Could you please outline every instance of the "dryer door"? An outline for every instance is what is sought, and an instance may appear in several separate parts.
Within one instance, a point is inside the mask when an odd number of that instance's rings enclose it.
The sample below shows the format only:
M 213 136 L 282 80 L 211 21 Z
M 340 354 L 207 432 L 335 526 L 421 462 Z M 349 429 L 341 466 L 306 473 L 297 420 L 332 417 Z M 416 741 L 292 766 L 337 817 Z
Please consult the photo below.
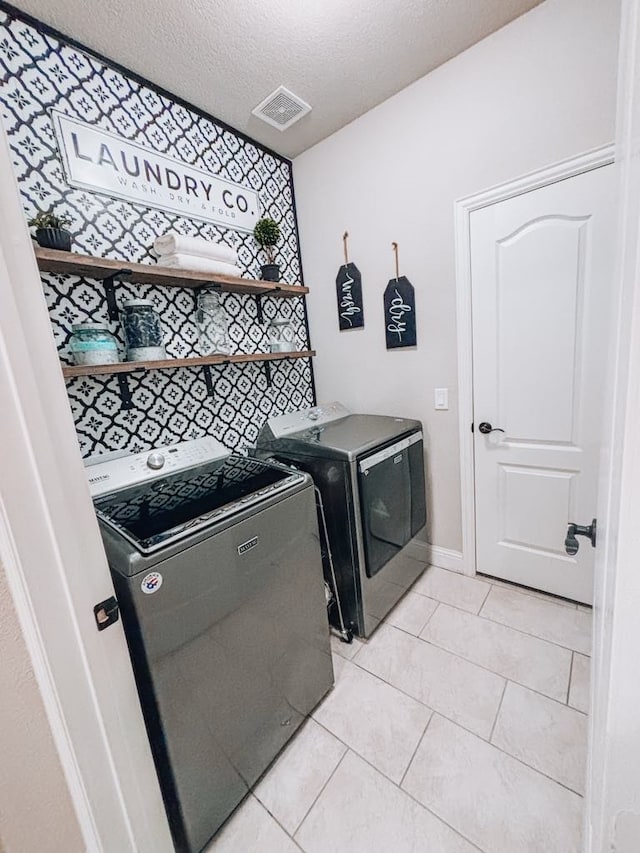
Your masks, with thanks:
M 422 433 L 416 433 L 411 436 L 369 456 L 359 462 L 358 470 L 367 576 L 372 577 L 383 568 L 386 563 L 401 550 L 426 522 Z

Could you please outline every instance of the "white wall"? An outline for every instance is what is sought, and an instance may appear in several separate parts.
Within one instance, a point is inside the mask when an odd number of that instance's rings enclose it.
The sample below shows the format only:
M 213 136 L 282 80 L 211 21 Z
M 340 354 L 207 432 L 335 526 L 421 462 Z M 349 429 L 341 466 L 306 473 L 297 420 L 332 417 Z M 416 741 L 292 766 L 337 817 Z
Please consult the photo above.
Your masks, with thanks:
M 457 404 L 453 201 L 614 139 L 619 0 L 548 0 L 295 159 L 294 171 L 305 279 L 310 288 L 309 307 L 312 344 L 319 353 L 315 363 L 318 400 L 339 399 L 355 411 L 408 416 L 421 419 L 426 426 L 431 507 L 429 541 L 441 547 L 460 550 L 461 538 Z M 418 342 L 416 350 L 386 351 L 382 317 L 382 293 L 394 270 L 391 243 L 399 242 L 401 270 L 416 287 Z M 335 276 L 342 259 L 342 232 L 349 230 L 350 258 L 363 273 L 366 329 L 339 333 L 335 303 Z M 433 410 L 433 387 L 450 387 L 450 411 Z M 394 59 L 381 50 L 379 74 Z

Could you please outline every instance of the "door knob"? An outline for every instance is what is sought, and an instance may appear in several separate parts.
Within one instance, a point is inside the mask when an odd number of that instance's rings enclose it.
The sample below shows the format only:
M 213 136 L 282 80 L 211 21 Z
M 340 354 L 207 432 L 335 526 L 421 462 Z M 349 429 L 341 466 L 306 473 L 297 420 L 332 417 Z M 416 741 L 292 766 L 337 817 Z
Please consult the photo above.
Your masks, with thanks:
M 593 547 L 596 545 L 596 530 L 597 526 L 596 519 L 593 519 L 591 524 L 587 526 L 583 526 L 573 523 L 569 523 L 567 534 L 565 541 L 565 549 L 568 554 L 574 556 L 578 551 L 580 546 L 575 536 L 584 536 L 589 538 Z
M 505 433 L 504 429 L 500 428 L 493 428 L 491 424 L 487 422 L 481 422 L 478 428 L 480 433 L 485 434 L 483 435 L 489 434 L 494 431 L 499 431 Z

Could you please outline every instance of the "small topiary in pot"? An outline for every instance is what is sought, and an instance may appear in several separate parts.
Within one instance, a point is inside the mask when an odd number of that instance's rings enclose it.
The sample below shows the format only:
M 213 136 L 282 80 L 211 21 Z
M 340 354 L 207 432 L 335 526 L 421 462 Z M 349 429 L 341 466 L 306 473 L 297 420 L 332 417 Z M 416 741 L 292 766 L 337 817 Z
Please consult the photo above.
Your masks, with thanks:
M 257 222 L 254 228 L 254 237 L 264 251 L 267 258 L 268 263 L 261 267 L 261 276 L 263 280 L 276 282 L 280 280 L 280 266 L 275 261 L 274 247 L 280 239 L 281 233 L 279 225 L 272 218 L 264 217 Z
M 71 218 L 63 214 L 58 216 L 51 211 L 47 212 L 40 212 L 28 222 L 29 227 L 35 228 L 35 236 L 36 240 L 41 247 L 46 248 L 67 251 L 71 251 L 71 246 L 72 234 L 64 227 L 71 223 Z

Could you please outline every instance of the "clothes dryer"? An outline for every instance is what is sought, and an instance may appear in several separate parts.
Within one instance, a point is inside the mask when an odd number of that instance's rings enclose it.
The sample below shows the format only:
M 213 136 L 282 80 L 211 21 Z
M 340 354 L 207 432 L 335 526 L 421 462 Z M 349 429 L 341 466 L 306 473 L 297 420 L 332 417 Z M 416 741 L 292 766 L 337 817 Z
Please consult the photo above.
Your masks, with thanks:
M 421 422 L 404 418 L 350 413 L 341 403 L 336 402 L 269 419 L 259 434 L 257 448 L 260 453 L 295 466 L 311 474 L 316 486 L 320 528 L 325 535 L 323 554 L 325 578 L 336 599 L 330 610 L 331 623 L 338 629 L 367 637 L 423 571 L 424 563 L 409 554 L 406 546 L 425 527 L 426 517 L 423 436 Z

